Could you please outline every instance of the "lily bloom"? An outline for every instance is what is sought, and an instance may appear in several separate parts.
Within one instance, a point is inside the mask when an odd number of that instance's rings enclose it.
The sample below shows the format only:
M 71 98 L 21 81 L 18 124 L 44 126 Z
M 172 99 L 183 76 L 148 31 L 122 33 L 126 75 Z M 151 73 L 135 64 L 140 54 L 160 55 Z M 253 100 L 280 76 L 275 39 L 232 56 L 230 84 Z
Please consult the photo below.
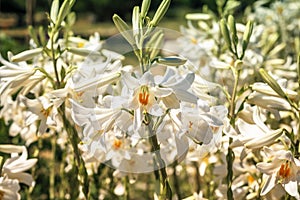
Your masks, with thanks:
M 296 199 L 300 199 L 298 188 L 299 181 L 300 163 L 298 159 L 294 158 L 293 154 L 289 151 L 284 150 L 274 151 L 272 149 L 265 147 L 264 151 L 268 158 L 271 159 L 271 162 L 261 162 L 256 165 L 259 170 L 264 174 L 266 179 L 263 182 L 263 187 L 261 191 L 261 195 L 265 195 L 271 191 L 277 184 L 281 185 L 288 194 L 296 198 Z
M 0 151 L 6 153 L 11 153 L 11 158 L 8 159 L 4 162 L 1 173 L 6 175 L 9 179 L 14 179 L 31 187 L 34 183 L 33 176 L 32 178 L 31 174 L 24 172 L 28 170 L 36 164 L 37 160 L 36 158 L 28 159 L 28 155 L 27 150 L 25 146 L 9 145 L 0 145 Z M 23 153 L 20 156 L 19 153 Z

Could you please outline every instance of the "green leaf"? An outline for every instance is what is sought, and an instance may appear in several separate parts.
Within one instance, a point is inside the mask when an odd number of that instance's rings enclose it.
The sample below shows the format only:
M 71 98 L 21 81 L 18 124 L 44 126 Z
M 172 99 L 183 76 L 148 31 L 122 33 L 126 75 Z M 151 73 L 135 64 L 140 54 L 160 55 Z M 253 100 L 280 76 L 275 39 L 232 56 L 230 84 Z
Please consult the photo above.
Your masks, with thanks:
M 28 29 L 30 37 L 33 39 L 34 43 L 38 46 L 40 46 L 40 43 L 37 36 L 36 32 L 32 26 L 29 26 Z

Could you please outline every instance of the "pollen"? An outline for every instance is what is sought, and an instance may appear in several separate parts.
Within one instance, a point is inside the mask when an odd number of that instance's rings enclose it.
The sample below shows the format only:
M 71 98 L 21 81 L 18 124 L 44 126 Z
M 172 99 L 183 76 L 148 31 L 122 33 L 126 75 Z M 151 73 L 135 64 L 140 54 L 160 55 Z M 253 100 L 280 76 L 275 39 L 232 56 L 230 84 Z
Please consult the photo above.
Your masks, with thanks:
M 48 117 L 49 116 L 51 111 L 51 107 L 47 108 L 49 109 L 44 109 L 44 107 L 41 111 L 41 113 L 46 117 Z
M 289 177 L 291 173 L 291 170 L 288 162 L 281 164 L 280 168 L 278 172 L 278 175 L 282 178 L 284 179 Z
M 253 176 L 249 175 L 247 177 L 248 184 L 251 185 L 255 180 Z
M 140 104 L 144 106 L 148 105 L 149 101 L 149 90 L 147 86 L 142 86 L 140 89 L 138 99 Z
M 122 143 L 122 141 L 118 139 L 114 139 L 113 145 L 114 149 L 119 149 L 121 147 Z
M 79 42 L 77 45 L 79 49 L 80 48 L 84 47 L 84 43 L 83 42 Z
M 191 37 L 191 41 L 193 44 L 197 44 L 197 40 L 193 37 L 192 39 Z

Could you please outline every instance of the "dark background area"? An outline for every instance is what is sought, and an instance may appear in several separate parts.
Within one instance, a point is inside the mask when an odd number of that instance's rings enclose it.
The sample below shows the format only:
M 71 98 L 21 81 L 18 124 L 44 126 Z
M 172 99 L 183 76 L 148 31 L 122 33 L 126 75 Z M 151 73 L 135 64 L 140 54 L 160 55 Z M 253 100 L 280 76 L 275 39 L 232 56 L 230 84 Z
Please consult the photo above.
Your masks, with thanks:
M 95 22 L 111 21 L 111 17 L 115 12 L 122 17 L 126 18 L 130 17 L 133 6 L 137 5 L 141 5 L 142 0 L 77 0 L 73 8 L 73 10 L 79 15 L 83 15 L 87 17 L 92 17 Z M 26 15 L 26 3 L 31 2 L 34 14 L 35 21 L 41 21 L 45 16 L 45 11 L 49 11 L 52 0 L 0 0 L 0 13 L 14 13 L 18 15 L 18 26 L 26 25 L 26 20 L 24 16 Z M 217 14 L 217 4 L 215 0 L 172 0 L 169 10 L 167 13 L 166 17 L 180 17 L 190 11 L 201 11 L 204 4 L 211 10 Z M 256 0 L 240 0 L 240 6 L 236 10 L 237 14 L 242 13 L 244 9 L 248 6 L 253 4 Z M 160 4 L 161 0 L 152 0 L 150 10 L 155 11 Z

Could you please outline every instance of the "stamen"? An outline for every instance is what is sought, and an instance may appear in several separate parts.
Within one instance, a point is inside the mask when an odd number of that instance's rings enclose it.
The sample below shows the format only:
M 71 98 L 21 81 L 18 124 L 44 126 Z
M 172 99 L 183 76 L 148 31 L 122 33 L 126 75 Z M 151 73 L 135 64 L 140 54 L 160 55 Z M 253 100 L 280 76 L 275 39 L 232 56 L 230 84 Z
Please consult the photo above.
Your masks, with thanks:
M 122 141 L 118 139 L 114 139 L 114 141 L 113 145 L 114 149 L 119 149 L 121 147 L 122 143 Z
M 278 172 L 278 175 L 282 178 L 284 179 L 289 177 L 291 173 L 290 167 L 288 162 L 281 164 L 280 168 Z
M 51 107 L 50 107 L 47 109 L 42 108 L 41 113 L 46 117 L 48 117 L 51 111 Z
M 139 100 L 138 98 L 140 104 L 144 106 L 148 105 L 149 98 L 149 94 L 148 87 L 146 86 L 142 86 L 140 90 L 139 97 L 138 96 Z

